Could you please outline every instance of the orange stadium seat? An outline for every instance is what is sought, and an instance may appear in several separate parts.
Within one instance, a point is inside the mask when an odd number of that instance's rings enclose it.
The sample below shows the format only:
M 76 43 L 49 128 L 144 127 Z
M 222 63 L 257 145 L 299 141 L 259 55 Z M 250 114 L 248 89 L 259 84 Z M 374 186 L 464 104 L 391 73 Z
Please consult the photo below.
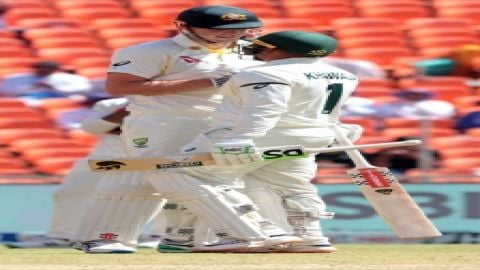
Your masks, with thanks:
M 44 18 L 53 18 L 57 17 L 57 15 L 53 9 L 49 8 L 42 8 L 36 7 L 38 8 L 31 7 L 33 8 L 25 8 L 9 9 L 5 15 L 5 19 L 8 24 L 11 25 L 17 25 L 17 22 L 23 19 Z
M 359 82 L 359 86 L 357 87 L 387 87 L 391 84 L 390 83 L 389 79 L 385 78 L 373 78 L 365 77 L 367 78 L 362 78 Z
M 60 147 L 56 146 L 58 147 L 52 148 L 48 147 L 44 148 L 24 149 L 24 151 L 20 153 L 22 158 L 27 161 L 31 162 L 35 164 L 37 160 L 48 158 L 65 157 L 69 157 L 82 158 L 88 155 L 92 148 L 86 146 L 82 147 Z
M 470 136 L 475 137 L 476 137 L 480 138 L 480 127 L 474 127 L 476 128 L 471 128 L 467 129 L 467 131 L 465 133 Z
M 23 36 L 29 40 L 34 40 L 38 38 L 86 38 L 93 37 L 92 33 L 82 28 L 72 28 L 29 28 L 24 30 Z
M 476 34 L 474 26 L 468 26 L 460 28 L 455 27 L 449 28 L 429 26 L 430 27 L 422 27 L 420 26 L 415 28 L 407 29 L 409 36 L 414 39 L 426 39 L 440 37 L 447 37 L 454 38 L 452 37 L 465 38 L 476 38 Z
M 153 8 L 176 8 L 180 11 L 188 8 L 196 6 L 200 4 L 199 1 L 195 0 L 185 0 L 165 1 L 161 1 L 141 0 L 128 0 L 129 5 L 134 9 L 139 10 Z
M 92 37 L 71 37 L 67 38 L 63 37 L 53 37 L 51 38 L 38 38 L 31 41 L 31 47 L 36 49 L 53 48 L 103 48 L 98 41 Z
M 92 20 L 93 21 L 97 19 L 110 18 L 128 18 L 133 16 L 130 10 L 126 8 L 75 8 L 73 9 L 66 9 L 62 12 L 63 17 L 77 21 L 88 25 L 92 24 Z
M 76 68 L 91 68 L 95 67 L 97 68 L 102 67 L 100 68 L 105 68 L 109 67 L 110 63 L 110 57 L 87 57 L 83 58 L 74 59 L 71 64 Z
M 71 129 L 67 131 L 67 134 L 68 138 L 75 140 L 78 144 L 85 145 L 93 145 L 98 142 L 99 138 L 99 137 L 86 132 L 80 129 Z
M 142 37 L 140 36 L 136 37 L 128 37 L 122 38 L 124 37 L 112 38 L 106 39 L 105 42 L 106 45 L 109 49 L 114 50 L 125 47 L 137 44 L 156 40 L 161 39 L 161 37 L 145 36 Z
M 335 20 L 341 18 L 351 17 L 355 15 L 353 9 L 348 7 L 307 7 L 301 8 L 291 9 L 287 10 L 287 16 L 293 18 L 305 18 L 310 20 L 319 26 L 317 30 L 321 31 L 322 29 L 329 30 L 332 28 L 331 23 Z
M 16 140 L 30 138 L 30 139 L 34 138 L 38 139 L 39 138 L 62 138 L 66 135 L 62 131 L 57 129 L 51 128 L 15 128 L 11 129 L 11 128 L 6 129 L 5 127 L 0 130 L 0 144 L 8 144 Z
M 272 9 L 278 11 L 279 11 L 280 6 L 276 1 L 264 0 L 202 0 L 203 4 L 208 5 L 222 5 L 233 6 L 248 9 L 255 13 L 255 9 L 259 8 L 262 9 Z
M 393 47 L 394 48 L 382 47 L 378 48 L 374 47 L 368 48 L 352 48 L 344 52 L 345 57 L 368 60 L 376 63 L 385 68 L 389 67 L 397 57 L 401 57 L 412 56 L 412 52 L 409 48 L 405 48 Z
M 392 5 L 382 5 L 378 6 L 374 6 L 362 8 L 357 9 L 361 17 L 374 17 L 391 18 L 396 20 L 402 24 L 406 21 L 413 18 L 422 17 L 428 17 L 432 16 L 432 15 L 428 8 L 414 5 L 410 6 L 400 5 L 402 6 Z M 385 1 L 386 3 L 390 3 L 390 1 Z
M 479 43 L 480 40 L 474 35 L 470 33 L 463 35 L 448 36 L 448 33 L 446 33 L 445 36 L 438 36 L 418 37 L 413 40 L 413 43 L 416 47 L 421 49 L 427 47 L 441 47 L 441 46 L 454 48 L 459 46 L 464 45 Z
M 344 30 L 356 28 L 354 29 L 362 29 L 369 28 L 367 29 L 380 28 L 382 29 L 387 28 L 395 29 L 398 26 L 398 22 L 394 19 L 385 17 L 386 18 L 372 17 L 351 17 L 347 18 L 339 18 L 332 21 L 331 24 L 335 31 L 339 31 Z
M 378 48 L 379 47 L 396 48 L 394 47 L 404 48 L 409 47 L 403 36 L 399 36 L 391 35 L 389 36 L 368 36 L 358 37 L 340 38 L 339 41 L 341 47 L 347 50 L 351 48 L 359 48 L 368 47 L 366 48 L 374 47 Z
M 370 98 L 380 97 L 387 96 L 392 96 L 392 95 L 395 91 L 395 89 L 387 86 L 359 86 L 355 91 L 355 96 Z
M 0 157 L 0 175 L 14 175 L 12 174 L 18 175 L 31 174 L 34 172 L 28 167 L 27 163 L 20 159 L 13 158 L 9 157 Z
M 81 75 L 85 76 L 91 79 L 103 78 L 106 77 L 107 73 L 107 68 L 105 67 L 85 67 L 83 68 L 77 68 L 77 73 Z
M 268 33 L 279 31 L 291 30 L 314 31 L 316 26 L 311 20 L 304 18 L 269 18 L 263 19 L 262 17 L 262 22 L 264 23 L 263 34 Z
M 15 38 L 17 34 L 15 32 L 10 29 L 0 29 L 0 37 L 3 38 Z
M 92 26 L 93 28 L 98 30 L 114 28 L 128 28 L 132 29 L 141 28 L 153 28 L 157 26 L 149 20 L 144 18 L 101 18 L 103 19 L 98 19 L 92 22 Z
M 6 2 L 8 5 L 9 9 L 13 9 L 30 8 L 52 8 L 50 4 L 48 1 L 38 0 L 12 0 L 8 1 L 3 1 L 1 2 Z
M 134 38 L 138 37 L 149 38 L 154 38 L 159 39 L 169 37 L 171 36 L 171 31 L 165 31 L 157 29 L 150 27 L 137 27 L 133 30 L 130 28 L 117 28 L 111 27 L 113 28 L 99 29 L 96 35 L 107 41 L 112 38 Z
M 39 58 L 47 60 L 51 60 L 60 62 L 60 63 L 68 65 L 73 63 L 75 59 L 87 57 L 109 57 L 110 53 L 106 49 L 100 48 L 43 48 L 37 50 L 37 54 Z
M 452 158 L 446 159 L 442 162 L 446 169 L 447 168 L 462 169 L 467 169 L 480 168 L 480 160 L 477 155 L 477 157 L 466 157 Z
M 431 138 L 428 143 L 429 147 L 431 147 L 438 150 L 447 149 L 473 148 L 471 147 L 473 146 L 471 145 L 476 146 L 480 145 L 480 138 L 470 136 L 466 135 L 457 135 L 449 138 L 445 137 L 441 138 Z
M 472 148 L 468 148 L 454 149 L 456 148 L 450 149 L 444 149 L 440 151 L 441 154 L 443 158 L 447 159 L 452 158 L 467 158 L 480 157 L 480 146 L 477 146 Z
M 357 1 L 353 1 L 355 6 L 363 8 L 382 6 L 409 6 L 407 7 L 414 6 L 423 7 L 427 5 L 424 0 L 391 0 L 387 1 L 381 0 L 355 0 Z
M 422 122 L 419 120 L 407 118 L 401 118 L 393 117 L 391 118 L 387 118 L 383 119 L 383 123 L 386 129 L 395 128 L 421 128 Z M 429 125 L 435 128 L 446 128 L 453 129 L 455 126 L 455 121 L 452 119 L 437 119 L 435 120 L 429 120 Z
M 398 84 L 400 88 L 411 88 L 434 87 L 441 87 L 446 86 L 455 87 L 463 89 L 470 89 L 466 84 L 468 77 L 454 76 L 418 76 L 414 78 L 405 78 L 398 80 Z
M 32 128 L 53 128 L 53 124 L 46 120 L 41 118 L 23 117 L 18 117 L 14 118 L 0 118 L 0 129 L 10 129 L 23 128 L 27 129 Z
M 173 23 L 179 11 L 177 8 L 149 8 L 151 9 L 138 10 L 138 16 L 142 19 L 144 19 L 155 25 L 155 27 L 166 30 L 174 31 L 177 29 Z
M 27 104 L 23 101 L 19 99 L 15 98 L 7 97 L 1 97 L 0 95 L 0 108 L 27 108 Z
M 350 0 L 317 0 L 313 1 L 309 0 L 279 0 L 280 5 L 287 10 L 292 9 L 294 9 L 300 7 L 333 7 L 346 7 L 351 8 L 352 4 Z
M 359 38 L 363 38 L 367 37 L 371 38 L 375 37 L 376 38 L 380 38 L 384 37 L 388 38 L 395 37 L 404 38 L 403 33 L 396 27 L 388 27 L 356 27 L 344 29 L 335 29 L 334 36 L 342 40 L 352 39 Z
M 81 148 L 85 148 L 85 145 L 79 145 L 76 141 L 72 139 L 62 138 L 29 138 L 27 139 L 22 139 L 16 140 L 11 142 L 9 146 L 13 151 L 18 153 L 23 152 L 29 149 L 46 148 L 54 149 L 59 148 L 72 148 L 76 147 Z
M 24 47 L 25 45 L 26 44 L 22 41 L 18 39 L 14 38 L 4 37 L 0 37 L 0 47 Z
M 464 107 L 469 107 L 476 106 L 480 105 L 480 96 L 478 95 L 468 95 L 464 96 L 459 96 L 452 100 L 452 102 L 455 106 L 459 108 Z
M 405 24 L 406 28 L 411 30 L 418 29 L 468 29 L 471 25 L 471 21 L 467 18 L 454 18 L 432 17 L 426 18 L 413 18 L 406 21 Z
M 11 118 L 24 118 L 41 119 L 46 120 L 46 119 L 42 113 L 36 110 L 29 107 L 1 107 L 0 105 L 0 119 Z
M 459 182 L 466 183 L 479 182 L 478 178 L 473 177 L 471 169 L 459 168 L 437 168 L 425 170 L 426 169 L 417 168 L 415 169 L 410 169 L 405 173 L 405 177 L 407 178 L 409 182 L 423 182 L 428 181 L 434 183 L 450 183 Z
M 391 128 L 387 130 L 382 131 L 380 135 L 388 136 L 392 136 L 397 138 L 400 137 L 422 137 L 423 133 L 424 132 L 417 127 L 406 127 L 404 128 Z M 451 128 L 434 128 L 436 127 L 429 129 L 429 136 L 434 137 L 448 137 L 453 136 L 458 134 L 458 130 Z
M 462 18 L 467 19 L 474 23 L 475 24 L 479 24 L 480 22 L 480 7 L 467 6 L 465 7 L 437 8 L 437 16 L 441 17 L 452 18 Z
M 58 175 L 66 175 L 71 169 L 76 161 L 80 159 L 77 157 L 52 157 L 50 158 L 46 158 L 36 161 L 33 165 L 36 172 L 47 174 Z
M 0 58 L 4 58 L 29 57 L 33 57 L 33 53 L 31 49 L 30 48 L 20 47 L 16 46 L 18 47 L 0 47 Z
M 120 1 L 112 0 L 102 0 L 88 1 L 82 0 L 82 1 L 60 0 L 56 0 L 52 2 L 56 8 L 60 10 L 72 9 L 85 8 L 93 9 L 102 8 L 122 8 L 124 7 Z
M 13 153 L 7 148 L 3 147 L 0 147 L 0 158 L 11 158 L 13 157 Z
M 77 21 L 67 18 L 53 17 L 50 18 L 27 18 L 18 20 L 16 23 L 17 26 L 27 29 L 32 28 L 53 28 L 57 29 L 66 28 L 81 28 L 85 26 Z

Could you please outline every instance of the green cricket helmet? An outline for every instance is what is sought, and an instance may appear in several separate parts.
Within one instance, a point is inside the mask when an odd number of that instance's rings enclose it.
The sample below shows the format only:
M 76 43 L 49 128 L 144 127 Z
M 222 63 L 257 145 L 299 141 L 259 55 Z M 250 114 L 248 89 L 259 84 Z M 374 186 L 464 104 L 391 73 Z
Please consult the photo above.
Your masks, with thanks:
M 278 49 L 284 51 L 301 55 L 304 57 L 325 57 L 335 52 L 337 47 L 337 40 L 327 35 L 313 32 L 295 31 L 281 31 L 267 34 L 259 37 L 253 40 L 250 53 L 255 53 L 262 47 L 273 49 Z M 245 54 L 249 54 L 248 50 Z
M 185 22 L 188 26 L 201 28 L 216 29 L 238 29 L 259 28 L 263 26 L 263 23 L 259 20 L 255 14 L 247 10 L 235 7 L 214 5 L 210 5 L 206 6 L 200 6 L 187 9 L 178 14 L 176 20 Z

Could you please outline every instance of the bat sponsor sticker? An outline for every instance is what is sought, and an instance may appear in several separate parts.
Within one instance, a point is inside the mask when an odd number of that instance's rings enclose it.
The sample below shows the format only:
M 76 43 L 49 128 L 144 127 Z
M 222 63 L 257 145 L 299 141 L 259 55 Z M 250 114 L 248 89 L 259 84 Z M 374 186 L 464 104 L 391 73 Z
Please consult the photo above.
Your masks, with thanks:
M 365 168 L 363 169 L 358 169 L 358 170 L 360 174 L 368 183 L 371 187 L 375 188 L 386 187 L 390 187 L 390 185 L 388 181 L 382 173 L 375 168 Z
M 122 166 L 126 166 L 126 164 L 122 162 L 113 160 L 111 161 L 101 161 L 96 163 L 98 171 L 99 170 L 117 170 L 121 168 Z
M 202 161 L 188 161 L 184 162 L 174 162 L 166 164 L 156 164 L 156 168 L 159 169 L 181 168 L 188 167 L 194 167 L 201 166 L 203 165 Z

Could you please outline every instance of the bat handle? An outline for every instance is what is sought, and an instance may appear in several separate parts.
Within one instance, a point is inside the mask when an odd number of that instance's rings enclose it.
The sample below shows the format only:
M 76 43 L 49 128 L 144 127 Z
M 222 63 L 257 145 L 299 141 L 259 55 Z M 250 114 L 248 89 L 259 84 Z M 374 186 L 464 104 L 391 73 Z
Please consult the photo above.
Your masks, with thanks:
M 356 149 L 351 149 L 353 150 L 345 150 L 345 151 L 355 165 L 356 168 L 375 168 L 374 166 L 370 164 L 360 152 L 360 151 Z M 342 146 L 354 146 L 350 140 L 343 134 L 338 126 L 334 125 L 332 127 L 333 131 L 334 130 L 338 144 Z

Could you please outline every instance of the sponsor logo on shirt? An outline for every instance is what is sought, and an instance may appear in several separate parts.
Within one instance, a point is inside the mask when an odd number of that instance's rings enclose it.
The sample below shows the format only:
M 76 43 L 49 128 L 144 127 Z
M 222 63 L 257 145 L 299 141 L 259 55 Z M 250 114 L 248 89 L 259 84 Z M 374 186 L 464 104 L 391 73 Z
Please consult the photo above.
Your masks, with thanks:
M 135 138 L 132 140 L 135 145 L 134 147 L 139 148 L 144 148 L 148 147 L 147 142 L 148 144 L 148 139 L 147 137 L 144 137 L 140 138 Z
M 199 63 L 202 61 L 199 59 L 188 56 L 179 56 L 182 60 L 188 63 Z
M 349 80 L 357 80 L 357 78 L 352 76 L 348 76 L 347 74 L 335 72 L 306 72 L 308 73 L 304 73 L 305 77 L 310 80 L 315 79 L 339 79 L 344 80 L 342 79 Z
M 129 64 L 132 62 L 129 60 L 124 61 L 118 62 L 113 64 L 112 66 L 117 67 Z
M 246 84 L 239 86 L 241 87 L 254 86 L 251 88 L 255 89 L 259 89 L 264 88 L 268 86 L 273 84 L 284 85 L 289 86 L 289 84 L 278 82 L 260 82 L 256 83 L 252 83 Z

